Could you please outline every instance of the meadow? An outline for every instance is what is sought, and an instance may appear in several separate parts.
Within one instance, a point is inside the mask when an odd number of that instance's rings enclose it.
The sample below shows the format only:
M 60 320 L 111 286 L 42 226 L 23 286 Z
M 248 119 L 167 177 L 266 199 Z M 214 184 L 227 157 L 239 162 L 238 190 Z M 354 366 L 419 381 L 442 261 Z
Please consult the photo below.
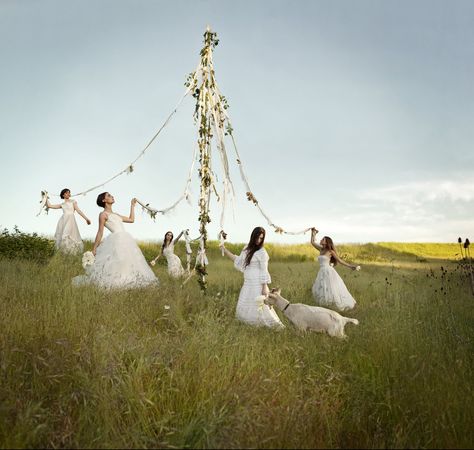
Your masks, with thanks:
M 280 313 L 287 329 L 279 331 L 249 327 L 233 319 L 242 278 L 212 242 L 209 254 L 209 291 L 202 296 L 195 278 L 183 287 L 179 281 L 169 279 L 162 261 L 153 268 L 160 279 L 160 288 L 105 293 L 90 287 L 72 288 L 70 278 L 82 272 L 80 259 L 56 254 L 45 262 L 0 257 L 0 447 L 26 447 L 295 448 L 469 448 L 474 444 L 473 370 L 474 366 L 474 298 L 459 268 L 459 246 L 448 244 L 406 244 L 386 243 L 339 246 L 342 256 L 363 267 L 360 272 L 337 268 L 359 305 L 345 315 L 359 319 L 360 326 L 346 325 L 347 340 L 340 340 L 316 333 L 298 333 Z M 273 282 L 290 301 L 312 304 L 311 287 L 317 272 L 316 253 L 310 246 L 267 245 Z M 159 243 L 140 243 L 148 261 L 157 254 Z M 243 246 L 229 244 L 228 248 L 235 252 Z M 176 252 L 183 257 L 184 249 L 181 243 Z

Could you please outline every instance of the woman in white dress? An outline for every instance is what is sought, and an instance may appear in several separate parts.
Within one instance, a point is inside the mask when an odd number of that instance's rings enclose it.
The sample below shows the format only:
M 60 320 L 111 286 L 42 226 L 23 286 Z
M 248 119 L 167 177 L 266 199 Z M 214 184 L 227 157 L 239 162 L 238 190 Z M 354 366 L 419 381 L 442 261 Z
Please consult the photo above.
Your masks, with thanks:
M 321 239 L 320 244 L 316 243 L 316 235 L 318 230 L 311 228 L 311 243 L 320 253 L 318 260 L 320 268 L 312 288 L 313 296 L 318 304 L 325 307 L 334 307 L 341 311 L 352 309 L 356 304 L 356 302 L 346 287 L 342 279 L 334 268 L 338 263 L 353 270 L 357 270 L 359 266 L 349 264 L 343 261 L 338 255 L 332 240 L 330 237 L 326 236 Z
M 63 209 L 63 214 L 58 222 L 54 236 L 56 249 L 64 253 L 71 254 L 77 254 L 83 252 L 83 244 L 75 218 L 74 213 L 77 212 L 86 222 L 89 226 L 91 222 L 79 208 L 75 200 L 70 200 L 71 194 L 70 190 L 66 188 L 61 191 L 60 196 L 64 201 L 62 204 L 51 204 L 48 199 L 46 202 L 46 206 L 51 209 Z
M 180 258 L 174 254 L 174 247 L 184 233 L 182 231 L 173 241 L 173 233 L 169 230 L 165 235 L 163 241 L 160 254 L 149 263 L 154 266 L 156 262 L 163 254 L 167 260 L 168 269 L 168 273 L 171 277 L 176 278 L 183 276 L 185 272 L 182 266 Z
M 268 295 L 269 291 L 268 284 L 272 282 L 268 269 L 269 256 L 264 247 L 265 231 L 263 227 L 256 227 L 252 232 L 248 245 L 244 248 L 239 256 L 232 254 L 222 243 L 221 248 L 228 257 L 233 260 L 235 268 L 244 273 L 244 283 L 241 289 L 236 309 L 236 318 L 251 325 L 285 328 L 275 311 L 267 305 L 259 305 L 255 299 L 261 295 Z
M 109 192 L 104 192 L 97 197 L 97 204 L 105 210 L 99 214 L 99 226 L 92 252 L 95 256 L 95 262 L 86 268 L 86 274 L 73 279 L 74 285 L 93 284 L 105 289 L 120 288 L 138 288 L 153 285 L 158 285 L 158 280 L 148 265 L 141 251 L 133 238 L 123 227 L 123 223 L 134 223 L 134 211 L 137 200 L 132 198 L 129 217 L 113 213 L 112 206 L 115 201 L 113 196 Z M 112 233 L 102 241 L 104 226 Z

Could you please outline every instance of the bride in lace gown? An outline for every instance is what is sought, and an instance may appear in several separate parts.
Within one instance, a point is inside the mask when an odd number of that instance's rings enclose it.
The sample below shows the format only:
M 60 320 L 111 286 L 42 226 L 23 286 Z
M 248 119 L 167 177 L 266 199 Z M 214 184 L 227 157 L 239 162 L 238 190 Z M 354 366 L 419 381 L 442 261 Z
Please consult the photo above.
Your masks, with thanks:
M 268 269 L 269 256 L 264 247 L 265 231 L 263 227 L 256 227 L 252 233 L 248 245 L 244 248 L 239 256 L 233 254 L 222 244 L 221 248 L 224 252 L 234 263 L 235 268 L 244 273 L 244 283 L 241 289 L 236 309 L 236 318 L 251 325 L 284 328 L 283 324 L 276 313 L 274 309 L 265 304 L 260 306 L 257 304 L 256 298 L 261 295 L 268 295 L 269 291 L 268 284 L 272 282 Z
M 317 229 L 312 228 L 311 243 L 320 253 L 318 260 L 320 268 L 311 291 L 317 303 L 322 306 L 333 307 L 341 311 L 352 309 L 357 303 L 349 292 L 342 279 L 333 267 L 338 263 L 355 271 L 359 266 L 349 264 L 343 261 L 338 255 L 331 238 L 327 236 L 323 237 L 318 245 L 316 242 Z
M 156 262 L 162 255 L 166 257 L 168 269 L 168 274 L 174 278 L 178 278 L 184 275 L 185 271 L 182 266 L 181 260 L 178 256 L 174 254 L 174 247 L 184 233 L 182 231 L 173 241 L 173 233 L 169 230 L 165 235 L 163 241 L 160 254 L 150 262 L 154 266 Z
M 74 285 L 93 284 L 106 289 L 119 288 L 138 288 L 153 285 L 158 286 L 158 280 L 148 265 L 139 247 L 131 235 L 125 231 L 123 223 L 134 223 L 134 210 L 136 203 L 136 199 L 132 199 L 129 217 L 119 215 L 112 211 L 112 205 L 115 201 L 112 195 L 107 192 L 99 195 L 97 199 L 97 204 L 105 209 L 99 216 L 99 227 L 92 252 L 95 256 L 95 262 L 86 268 L 86 274 L 73 278 Z M 112 233 L 102 241 L 104 226 Z
M 46 206 L 51 209 L 63 209 L 63 214 L 58 222 L 54 236 L 56 249 L 64 253 L 71 254 L 77 254 L 83 252 L 83 244 L 75 218 L 74 213 L 77 212 L 86 222 L 89 226 L 91 222 L 79 208 L 75 200 L 70 200 L 71 194 L 70 190 L 66 188 L 61 191 L 60 196 L 64 201 L 62 204 L 51 204 L 48 199 L 46 202 Z

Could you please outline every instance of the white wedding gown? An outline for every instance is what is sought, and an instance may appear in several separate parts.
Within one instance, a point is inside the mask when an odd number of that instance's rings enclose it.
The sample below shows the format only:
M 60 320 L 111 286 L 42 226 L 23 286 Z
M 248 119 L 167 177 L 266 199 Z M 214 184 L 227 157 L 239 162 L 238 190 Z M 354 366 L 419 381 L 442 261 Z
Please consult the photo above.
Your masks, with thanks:
M 168 270 L 168 274 L 173 277 L 176 278 L 183 276 L 185 272 L 182 266 L 180 258 L 174 254 L 174 243 L 170 242 L 168 246 L 163 249 L 163 254 L 167 260 Z
M 148 265 L 139 247 L 131 235 L 124 230 L 122 218 L 118 215 L 110 212 L 104 226 L 112 233 L 108 237 L 104 239 L 97 249 L 94 263 L 86 268 L 86 274 L 79 276 L 73 278 L 73 285 L 93 284 L 108 289 L 138 288 L 153 285 L 158 285 L 158 279 Z
M 236 309 L 236 318 L 251 325 L 284 328 L 284 326 L 275 311 L 267 305 L 260 307 L 256 300 L 258 296 L 262 295 L 262 284 L 267 283 L 271 283 L 271 278 L 268 269 L 268 265 L 269 257 L 265 249 L 262 248 L 254 253 L 249 265 L 244 268 L 244 264 L 247 253 L 245 248 L 238 257 L 234 261 L 234 266 L 244 274 L 244 283 L 241 289 Z
M 83 244 L 75 218 L 74 201 L 65 201 L 61 206 L 63 213 L 58 222 L 54 236 L 56 249 L 64 253 L 71 254 L 77 254 L 83 252 Z
M 346 287 L 342 279 L 334 268 L 330 264 L 330 256 L 326 255 L 319 255 L 318 260 L 320 265 L 320 269 L 318 273 L 312 289 L 313 295 L 317 302 L 321 306 L 334 307 L 341 311 L 352 309 L 355 306 L 356 302 Z

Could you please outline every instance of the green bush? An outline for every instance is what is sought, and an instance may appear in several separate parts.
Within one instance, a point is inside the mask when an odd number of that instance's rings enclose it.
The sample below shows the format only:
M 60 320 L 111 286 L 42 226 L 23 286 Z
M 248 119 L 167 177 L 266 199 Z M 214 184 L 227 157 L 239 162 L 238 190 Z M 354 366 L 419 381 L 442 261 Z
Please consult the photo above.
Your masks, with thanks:
M 44 237 L 39 236 L 37 233 L 28 234 L 30 233 L 21 232 L 15 225 L 13 232 L 11 232 L 6 228 L 1 231 L 0 236 L 0 257 L 12 259 L 17 258 L 32 260 L 38 262 L 44 262 L 53 256 L 55 250 L 53 241 Z

